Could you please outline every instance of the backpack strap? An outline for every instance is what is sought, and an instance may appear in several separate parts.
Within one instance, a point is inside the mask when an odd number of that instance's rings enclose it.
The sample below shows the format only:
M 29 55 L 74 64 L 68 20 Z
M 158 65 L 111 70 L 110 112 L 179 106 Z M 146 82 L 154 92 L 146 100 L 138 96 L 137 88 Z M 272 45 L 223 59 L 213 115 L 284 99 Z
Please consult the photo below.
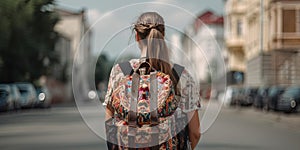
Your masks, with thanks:
M 151 137 L 151 141 L 150 145 L 153 146 L 152 150 L 159 150 L 159 135 L 160 131 L 158 125 L 159 123 L 157 110 L 158 92 L 158 84 L 157 77 L 157 73 L 156 71 L 150 73 L 150 112 L 151 130 L 152 130 Z
M 153 125 L 157 125 L 158 123 L 157 107 L 158 93 L 158 89 L 157 76 L 156 78 L 157 72 L 151 72 L 150 75 L 150 103 L 151 123 Z
M 136 132 L 137 122 L 137 100 L 138 96 L 139 80 L 140 78 L 138 74 L 137 73 L 133 73 L 132 78 L 132 85 L 131 94 L 130 105 L 130 109 L 128 113 L 128 126 L 129 124 L 128 133 L 128 141 L 129 147 L 134 147 L 135 145 Z
M 125 62 L 119 63 L 119 65 L 122 71 L 125 76 L 128 75 L 132 75 L 133 73 L 134 72 L 132 67 L 129 61 L 127 61 Z
M 176 64 L 174 64 L 172 70 L 172 72 L 177 82 L 178 83 L 180 79 L 180 77 L 184 69 L 184 67 L 180 65 Z

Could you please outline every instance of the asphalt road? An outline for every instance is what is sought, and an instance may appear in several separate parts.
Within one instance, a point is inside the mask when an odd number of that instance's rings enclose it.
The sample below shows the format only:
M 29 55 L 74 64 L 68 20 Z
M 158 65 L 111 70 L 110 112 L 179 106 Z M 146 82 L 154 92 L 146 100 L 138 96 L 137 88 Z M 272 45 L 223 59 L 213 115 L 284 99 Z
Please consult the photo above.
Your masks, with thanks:
M 0 150 L 33 150 L 37 149 L 50 150 L 96 150 L 106 149 L 106 145 L 104 140 L 100 138 L 89 129 L 81 117 L 76 107 L 67 105 L 63 106 L 55 106 L 50 109 L 45 109 L 27 110 L 19 112 L 3 113 L 0 114 Z M 197 149 L 210 150 L 280 150 L 284 149 L 289 150 L 295 150 L 300 148 L 300 127 L 299 114 L 290 116 L 283 115 L 279 116 L 272 113 L 267 114 L 260 112 L 253 111 L 253 109 L 233 109 L 223 108 L 213 126 L 203 134 Z

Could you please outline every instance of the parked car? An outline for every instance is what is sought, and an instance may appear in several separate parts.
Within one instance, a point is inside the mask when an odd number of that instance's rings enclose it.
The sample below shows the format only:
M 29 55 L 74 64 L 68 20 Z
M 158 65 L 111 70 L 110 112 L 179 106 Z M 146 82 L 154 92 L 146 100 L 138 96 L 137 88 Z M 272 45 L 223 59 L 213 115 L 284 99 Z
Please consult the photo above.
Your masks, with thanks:
M 37 101 L 35 103 L 35 107 L 44 108 L 49 108 L 51 105 L 52 98 L 51 95 L 46 87 L 38 87 L 36 88 L 37 96 Z
M 18 110 L 19 109 L 21 108 L 21 103 L 20 105 L 21 99 L 21 95 L 19 91 L 19 90 L 15 84 L 10 84 L 9 87 L 10 85 L 10 89 L 12 96 L 14 105 L 14 109 Z
M 217 100 L 225 106 L 225 99 L 224 95 L 225 97 L 225 92 L 221 91 L 223 92 L 219 92 L 218 97 L 217 95 Z
M 293 112 L 297 111 L 300 107 L 299 108 L 300 100 L 300 86 L 293 86 L 286 89 L 286 90 L 280 98 L 277 105 L 278 110 L 286 112 Z
M 0 111 L 4 111 L 13 110 L 14 108 L 13 98 L 11 92 L 9 85 L 5 84 L 0 84 Z
M 229 107 L 230 106 L 232 102 L 232 98 L 234 89 L 233 87 L 227 87 L 225 92 L 223 92 L 220 94 L 219 95 L 219 101 L 223 101 L 223 105 L 226 107 Z
M 232 94 L 231 103 L 229 104 L 233 105 L 237 105 L 238 104 L 240 100 L 240 96 L 242 95 L 243 91 L 243 89 L 241 88 L 236 87 L 232 89 Z
M 241 94 L 240 93 L 239 104 L 242 106 L 249 106 L 253 104 L 255 96 L 256 96 L 257 92 L 257 88 L 250 87 L 246 87 L 248 88 L 245 88 Z
M 268 111 L 271 110 L 277 111 L 277 104 L 280 96 L 284 93 L 285 89 L 284 87 L 277 86 L 274 86 L 270 87 L 268 94 L 264 102 L 264 109 Z
M 19 90 L 21 95 L 21 99 L 20 103 L 22 108 L 32 108 L 37 100 L 37 96 L 36 91 L 33 85 L 29 83 L 16 83 L 16 87 L 17 86 Z
M 268 87 L 260 87 L 260 89 L 259 87 L 256 95 L 254 99 L 253 106 L 257 108 L 262 109 L 264 105 L 264 102 L 267 97 L 269 89 Z

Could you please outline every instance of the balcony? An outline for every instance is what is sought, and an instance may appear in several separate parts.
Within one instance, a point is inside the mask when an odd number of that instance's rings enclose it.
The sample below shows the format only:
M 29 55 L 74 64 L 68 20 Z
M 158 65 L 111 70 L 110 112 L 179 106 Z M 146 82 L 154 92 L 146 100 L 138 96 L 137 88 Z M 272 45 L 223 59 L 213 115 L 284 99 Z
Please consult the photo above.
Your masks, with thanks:
M 287 33 L 277 34 L 273 34 L 272 39 L 269 43 L 271 49 L 299 49 L 300 47 L 300 32 L 296 32 L 292 33 Z
M 227 37 L 225 42 L 226 44 L 226 48 L 227 46 L 228 50 L 241 50 L 243 51 L 245 43 L 244 39 L 236 37 L 229 36 L 231 37 Z

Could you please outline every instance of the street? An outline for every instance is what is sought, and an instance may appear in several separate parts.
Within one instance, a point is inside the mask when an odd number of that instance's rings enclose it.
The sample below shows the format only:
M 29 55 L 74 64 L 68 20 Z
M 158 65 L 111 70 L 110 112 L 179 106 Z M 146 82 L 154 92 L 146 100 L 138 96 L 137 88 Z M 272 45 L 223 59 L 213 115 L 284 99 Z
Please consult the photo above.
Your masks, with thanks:
M 19 112 L 0 113 L 0 150 L 30 150 L 34 149 L 53 150 L 53 149 L 60 150 L 73 150 L 82 149 L 87 150 L 106 149 L 105 141 L 92 132 L 83 121 L 75 105 L 58 106 L 46 109 L 23 110 Z M 258 112 L 249 108 L 239 110 L 235 108 L 223 108 L 220 113 L 215 123 L 203 134 L 199 143 L 197 149 L 210 150 L 268 150 L 297 149 L 300 147 L 299 114 L 295 114 L 287 116 L 284 114 L 280 116 L 269 113 Z

